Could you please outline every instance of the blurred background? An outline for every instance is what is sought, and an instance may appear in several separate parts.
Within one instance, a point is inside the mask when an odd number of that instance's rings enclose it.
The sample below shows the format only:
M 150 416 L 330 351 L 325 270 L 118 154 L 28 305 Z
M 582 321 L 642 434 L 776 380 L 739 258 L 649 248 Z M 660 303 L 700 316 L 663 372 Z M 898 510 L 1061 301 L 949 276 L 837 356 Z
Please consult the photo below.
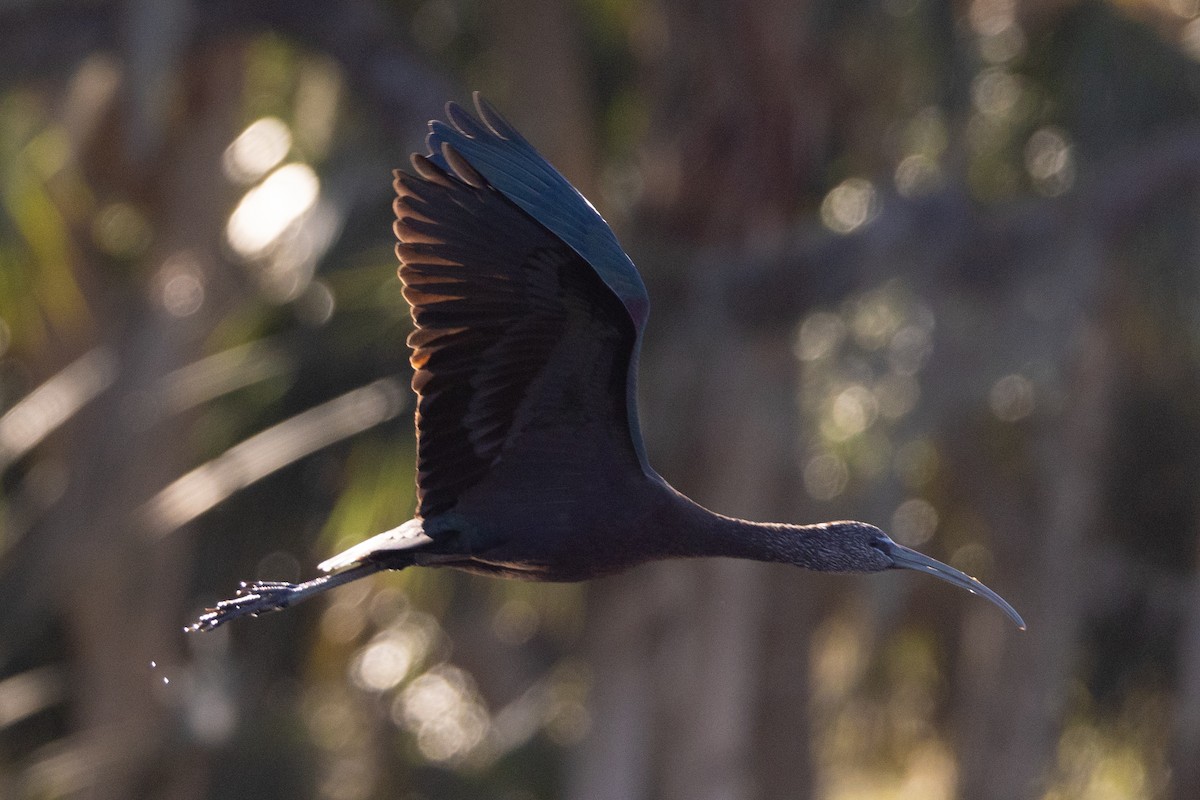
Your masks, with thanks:
M 1200 10 L 1198 0 L 757 0 L 285 0 L 7 0 L 0 10 L 0 798 L 558 799 L 1093 800 L 1200 797 Z M 374 576 L 287 612 L 192 636 L 180 628 L 246 578 L 297 580 L 339 548 L 408 519 L 413 507 L 412 400 L 404 339 L 411 325 L 392 257 L 390 170 L 422 147 L 426 120 L 479 88 L 602 210 L 645 275 L 653 302 L 642 368 L 643 425 L 652 462 L 678 488 L 719 512 L 786 521 L 862 518 L 986 581 L 1022 611 L 1031 627 L 1021 634 L 990 604 L 917 574 L 830 578 L 780 566 L 717 560 L 653 565 L 588 585 L 528 585 L 428 570 Z

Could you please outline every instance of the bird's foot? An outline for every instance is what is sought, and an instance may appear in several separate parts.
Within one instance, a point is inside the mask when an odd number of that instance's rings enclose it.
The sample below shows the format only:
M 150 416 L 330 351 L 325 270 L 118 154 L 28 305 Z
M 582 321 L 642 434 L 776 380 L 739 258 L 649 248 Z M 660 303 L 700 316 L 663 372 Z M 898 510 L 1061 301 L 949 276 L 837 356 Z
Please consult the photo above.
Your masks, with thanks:
M 213 608 L 208 609 L 191 625 L 184 628 L 186 632 L 207 631 L 212 630 L 225 623 L 243 616 L 257 616 L 274 611 L 278 611 L 288 607 L 302 586 L 285 582 L 267 581 L 259 581 L 249 585 L 243 582 L 233 598 L 221 601 Z

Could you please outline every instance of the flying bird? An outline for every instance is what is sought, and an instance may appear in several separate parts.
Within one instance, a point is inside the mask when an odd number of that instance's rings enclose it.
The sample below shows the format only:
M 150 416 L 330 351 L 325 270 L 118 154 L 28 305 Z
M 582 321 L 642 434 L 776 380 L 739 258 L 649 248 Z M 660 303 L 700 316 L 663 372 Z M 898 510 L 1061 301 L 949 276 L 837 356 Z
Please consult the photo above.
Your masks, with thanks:
M 598 211 L 477 93 L 477 119 L 452 102 L 446 106 L 447 121 L 431 121 L 427 154 L 411 156 L 412 172 L 395 171 L 395 230 L 404 298 L 410 303 L 415 330 L 408 337 L 416 396 L 417 506 L 415 517 L 320 563 L 321 576 L 303 583 L 256 582 L 205 612 L 188 630 L 209 630 L 238 617 L 278 610 L 368 574 L 413 566 L 448 567 L 481 574 L 535 581 L 579 581 L 609 574 L 652 560 L 687 557 L 731 557 L 790 564 L 817 571 L 854 573 L 901 569 L 922 571 L 991 600 L 1023 630 L 1026 624 L 1010 604 L 973 577 L 895 542 L 877 527 L 853 520 L 804 525 L 745 521 L 711 512 L 672 488 L 648 463 L 638 421 L 636 395 L 638 355 L 650 303 L 641 276 Z

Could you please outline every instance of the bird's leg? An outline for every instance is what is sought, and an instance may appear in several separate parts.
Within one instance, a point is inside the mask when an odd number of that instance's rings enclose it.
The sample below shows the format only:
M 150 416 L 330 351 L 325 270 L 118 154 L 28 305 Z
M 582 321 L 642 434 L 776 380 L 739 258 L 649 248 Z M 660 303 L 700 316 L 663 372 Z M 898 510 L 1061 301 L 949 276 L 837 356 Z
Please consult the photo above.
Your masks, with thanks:
M 274 581 L 259 581 L 249 585 L 242 583 L 234 598 L 221 601 L 201 615 L 196 622 L 183 630 L 190 632 L 211 630 L 225 623 L 246 615 L 255 616 L 286 608 L 321 592 L 374 573 L 384 568 L 381 564 L 367 562 L 333 574 L 323 576 L 298 584 Z

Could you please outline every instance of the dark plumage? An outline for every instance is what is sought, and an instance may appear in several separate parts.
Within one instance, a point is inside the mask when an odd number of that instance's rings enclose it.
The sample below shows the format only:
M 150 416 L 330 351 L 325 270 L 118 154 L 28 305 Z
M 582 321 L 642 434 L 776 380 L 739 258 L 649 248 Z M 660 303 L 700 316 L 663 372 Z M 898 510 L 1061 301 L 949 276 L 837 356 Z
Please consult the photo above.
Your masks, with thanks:
M 332 587 L 383 569 L 433 565 L 526 580 L 575 581 L 610 574 L 650 560 L 680 557 L 725 556 L 791 564 L 829 572 L 873 572 L 893 568 L 920 569 L 992 600 L 1023 629 L 1021 617 L 1000 597 L 971 577 L 896 543 L 872 525 L 848 521 L 804 526 L 750 522 L 713 514 L 672 489 L 647 463 L 637 420 L 635 390 L 638 351 L 649 303 L 640 276 L 597 211 L 479 96 L 475 96 L 481 122 L 451 103 L 446 112 L 453 125 L 431 121 L 427 156 L 413 155 L 413 173 L 396 171 L 395 229 L 403 293 L 411 306 L 415 329 L 409 338 L 417 403 L 417 513 L 415 519 L 355 546 L 319 565 L 325 576 L 300 584 L 258 582 L 206 612 L 191 628 L 205 631 L 236 617 L 280 609 Z

